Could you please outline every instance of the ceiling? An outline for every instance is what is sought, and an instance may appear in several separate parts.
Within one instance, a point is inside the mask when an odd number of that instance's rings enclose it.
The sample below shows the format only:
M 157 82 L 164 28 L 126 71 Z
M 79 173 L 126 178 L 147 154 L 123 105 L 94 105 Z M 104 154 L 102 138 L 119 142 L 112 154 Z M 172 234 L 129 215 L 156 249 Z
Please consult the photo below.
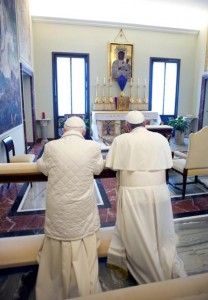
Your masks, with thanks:
M 208 25 L 208 0 L 126 0 L 107 0 L 103 1 L 95 0 L 77 0 L 73 1 L 69 0 L 30 0 L 30 10 L 33 20 L 43 18 L 48 19 L 55 18 L 64 21 L 70 21 L 75 23 L 97 25 L 121 27 L 146 27 L 150 26 L 191 30 L 199 30 Z

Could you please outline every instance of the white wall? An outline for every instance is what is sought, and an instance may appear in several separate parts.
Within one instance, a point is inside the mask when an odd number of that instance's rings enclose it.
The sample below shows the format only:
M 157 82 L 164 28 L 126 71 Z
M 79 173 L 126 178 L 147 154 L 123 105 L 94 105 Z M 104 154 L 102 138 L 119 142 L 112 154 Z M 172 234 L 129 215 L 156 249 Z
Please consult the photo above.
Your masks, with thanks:
M 95 96 L 95 87 L 96 75 L 103 84 L 103 78 L 108 76 L 108 42 L 114 42 L 120 29 L 114 28 L 80 26 L 65 24 L 37 22 L 32 22 L 32 29 L 33 33 L 35 90 L 37 119 L 41 117 L 41 112 L 44 111 L 47 117 L 52 119 L 48 129 L 48 138 L 54 138 L 53 117 L 52 73 L 52 52 L 65 52 L 90 53 L 90 95 L 91 103 L 93 103 Z M 151 31 L 147 31 L 136 29 L 123 29 L 124 33 L 129 43 L 134 44 L 134 64 L 133 79 L 137 85 L 137 78 L 143 79 L 147 78 L 147 92 L 148 90 L 149 69 L 150 57 L 155 57 L 176 58 L 181 59 L 181 65 L 179 95 L 179 104 L 178 115 L 193 114 L 198 115 L 198 108 L 199 96 L 195 89 L 198 91 L 198 86 L 195 86 L 196 58 L 201 61 L 201 53 L 204 47 L 203 42 L 198 48 L 198 36 L 195 34 L 191 34 Z M 115 82 L 113 89 L 113 96 L 119 96 L 119 90 Z M 125 90 L 127 97 L 129 94 L 128 84 Z M 201 73 L 200 66 L 196 77 Z M 115 40 L 119 43 L 125 41 Z M 205 40 L 203 35 L 202 40 Z
M 206 66 L 206 44 L 208 47 L 208 29 L 206 25 L 200 32 L 197 39 L 196 55 L 195 64 L 195 81 L 194 96 L 192 100 L 193 102 L 193 106 L 194 110 L 198 113 L 199 111 L 199 107 L 200 101 L 196 101 L 199 100 L 200 100 L 201 88 L 202 76 L 205 70 Z

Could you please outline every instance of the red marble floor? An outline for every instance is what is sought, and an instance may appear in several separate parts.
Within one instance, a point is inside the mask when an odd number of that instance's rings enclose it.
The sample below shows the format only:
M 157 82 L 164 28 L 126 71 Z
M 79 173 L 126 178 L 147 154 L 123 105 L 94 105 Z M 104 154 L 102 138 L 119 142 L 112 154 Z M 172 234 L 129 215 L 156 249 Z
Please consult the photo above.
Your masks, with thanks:
M 21 193 L 23 184 L 17 184 L 11 183 L 9 189 L 7 188 L 7 184 L 1 185 L 0 192 L 0 237 L 24 235 L 36 234 L 43 233 L 44 219 L 44 211 L 17 212 L 17 204 L 22 196 Z M 183 201 L 179 195 L 173 196 L 171 200 L 172 202 L 173 214 L 174 218 L 178 218 L 206 214 L 208 213 L 208 190 L 204 190 L 199 194 L 194 194 L 187 196 Z M 105 204 L 99 210 L 101 225 L 102 227 L 114 225 L 116 216 L 116 193 L 115 189 L 116 183 L 116 178 L 109 178 L 105 179 L 101 179 L 99 184 L 100 186 L 100 192 L 107 200 Z M 39 144 L 34 146 L 31 150 L 37 157 L 42 146 Z
M 17 213 L 16 209 L 11 210 L 20 192 L 21 184 L 13 184 L 12 182 L 10 187 L 8 190 L 6 185 L 1 187 L 0 202 L 0 237 L 23 235 L 37 234 L 43 232 L 44 220 L 44 211 L 33 211 Z M 173 214 L 174 218 L 188 217 L 208 213 L 208 192 L 203 194 L 187 196 L 183 201 L 180 196 L 176 196 L 172 197 L 172 202 Z M 106 207 L 99 208 L 100 220 L 103 227 L 107 226 L 111 226 L 115 224 L 116 210 L 116 194 L 115 189 L 116 179 L 114 178 L 108 179 L 101 179 L 102 186 L 105 192 L 110 203 L 110 208 L 109 205 L 103 205 Z
M 208 214 L 208 189 L 206 194 L 206 191 L 201 194 L 197 194 L 187 195 L 183 201 L 180 195 L 172 196 L 171 199 L 173 214 L 174 218 L 186 217 L 203 214 Z M 106 193 L 111 203 L 111 207 L 102 209 L 99 210 L 101 222 L 105 227 L 104 223 L 114 223 L 116 214 L 116 194 L 115 190 L 116 180 L 115 178 L 110 178 L 108 179 L 101 179 L 103 185 Z
M 204 213 L 208 214 L 208 193 L 204 193 L 206 194 L 198 195 L 200 194 L 196 195 L 186 196 L 185 200 L 181 199 L 178 200 L 178 197 L 172 197 L 172 205 L 173 213 L 174 217 L 185 216 L 198 215 Z

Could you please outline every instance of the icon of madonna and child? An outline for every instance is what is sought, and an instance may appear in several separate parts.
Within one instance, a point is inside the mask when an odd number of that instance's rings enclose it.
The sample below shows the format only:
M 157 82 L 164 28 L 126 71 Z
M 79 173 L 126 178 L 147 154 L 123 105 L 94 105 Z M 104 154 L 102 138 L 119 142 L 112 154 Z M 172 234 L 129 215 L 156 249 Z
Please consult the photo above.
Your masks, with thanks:
M 118 83 L 121 90 L 122 92 L 124 88 L 128 79 L 132 78 L 132 50 L 128 49 L 126 45 L 117 45 L 114 50 L 113 52 L 113 56 L 112 59 L 116 54 L 116 58 L 117 59 L 113 60 L 111 67 L 111 75 L 112 79 L 116 80 Z

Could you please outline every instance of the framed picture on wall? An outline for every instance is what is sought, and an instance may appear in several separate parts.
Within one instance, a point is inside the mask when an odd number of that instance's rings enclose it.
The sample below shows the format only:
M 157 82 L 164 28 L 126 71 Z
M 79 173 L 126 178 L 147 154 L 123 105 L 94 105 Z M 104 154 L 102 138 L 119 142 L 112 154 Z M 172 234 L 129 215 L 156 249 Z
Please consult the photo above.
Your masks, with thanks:
M 1 81 L 0 96 L 0 135 L 14 128 L 22 123 L 22 118 L 20 90 L 20 73 L 19 68 L 18 45 L 17 31 L 16 16 L 16 10 L 15 1 L 1 0 L 0 3 L 0 20 L 2 20 L 1 25 L 1 45 L 0 74 Z
M 109 78 L 116 80 L 118 79 L 120 75 L 124 75 L 128 80 L 132 77 L 133 69 L 133 44 L 125 43 L 121 44 L 113 42 L 108 44 L 108 74 Z

